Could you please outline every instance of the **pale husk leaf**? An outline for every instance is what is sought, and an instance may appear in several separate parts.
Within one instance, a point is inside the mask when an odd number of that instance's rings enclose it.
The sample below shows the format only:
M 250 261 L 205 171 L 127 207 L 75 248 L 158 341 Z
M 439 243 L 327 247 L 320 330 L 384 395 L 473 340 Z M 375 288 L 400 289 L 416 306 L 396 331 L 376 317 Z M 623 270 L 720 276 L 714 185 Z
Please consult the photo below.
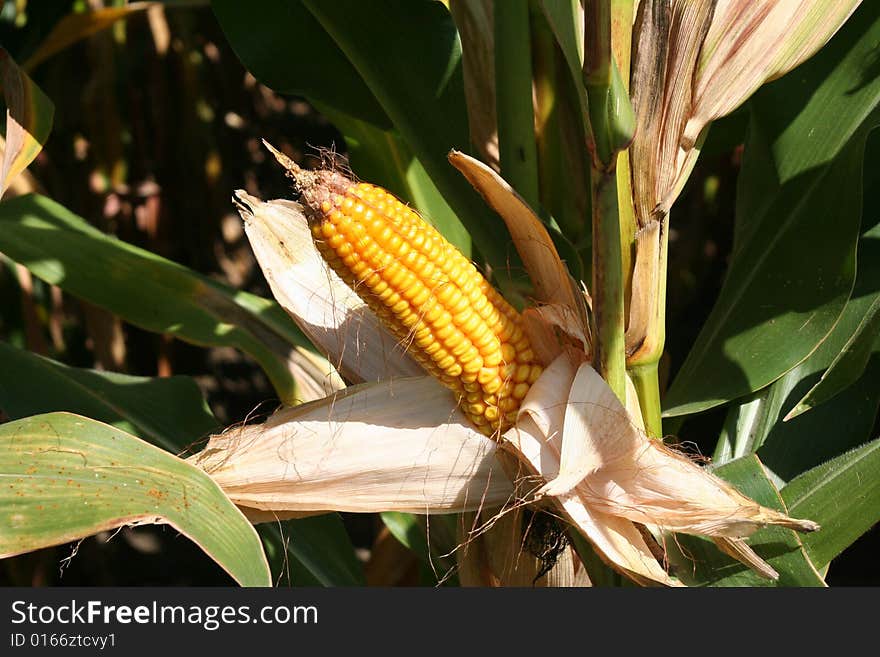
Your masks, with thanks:
M 603 467 L 603 453 L 597 449 L 597 444 L 607 440 L 606 433 L 614 430 L 615 426 L 590 421 L 594 411 L 594 399 L 599 398 L 602 391 L 596 389 L 597 385 L 595 377 L 590 376 L 591 366 L 579 367 L 570 386 L 566 403 L 561 440 L 560 466 L 558 475 L 544 486 L 537 494 L 554 496 L 568 493 L 588 475 Z M 587 435 L 590 431 L 598 433 L 591 436 Z
M 773 580 L 778 580 L 779 576 L 778 572 L 756 554 L 752 548 L 746 544 L 743 538 L 716 537 L 712 540 L 721 551 L 749 566 L 763 577 Z
M 809 58 L 829 40 L 857 8 L 862 0 L 765 0 L 761 2 L 750 0 L 724 0 L 717 3 L 711 26 L 705 40 L 695 74 L 695 84 L 692 114 L 684 131 L 684 142 L 693 142 L 708 123 L 735 110 L 765 82 L 781 76 Z
M 547 304 L 527 309 L 522 315 L 531 313 L 540 318 L 541 322 L 548 327 L 555 327 L 570 338 L 580 344 L 580 348 L 585 357 L 589 359 L 591 352 L 591 341 L 588 327 L 584 323 L 582 317 L 576 314 L 570 307 L 559 304 Z M 557 347 L 557 356 L 562 347 Z
M 565 514 L 612 564 L 636 578 L 671 584 L 633 523 L 654 527 L 661 531 L 674 531 L 718 538 L 722 548 L 768 577 L 773 570 L 739 539 L 764 526 L 772 524 L 807 532 L 818 527 L 810 521 L 793 519 L 758 504 L 684 456 L 647 437 L 638 422 L 640 413 L 635 403 L 629 413 L 589 363 L 576 364 L 564 354 L 554 361 L 525 398 L 517 426 L 504 434 L 506 445 L 534 470 L 536 498 L 546 497 L 556 502 Z
M 326 353 L 333 364 L 345 377 L 354 382 L 386 380 L 398 376 L 416 376 L 424 372 L 391 335 L 387 333 L 367 306 L 322 260 L 313 243 L 306 219 L 297 203 L 285 200 L 263 201 L 239 189 L 235 194 L 236 205 L 245 223 L 245 230 L 260 266 L 276 299 L 314 344 Z
M 667 585 L 676 585 L 662 569 L 633 523 L 627 520 L 595 512 L 587 506 L 576 491 L 557 497 L 549 498 L 566 519 L 583 533 L 601 556 L 613 566 L 640 582 L 655 582 Z M 522 415 L 516 426 L 505 434 L 506 445 L 520 454 L 520 458 L 538 474 L 538 478 L 554 479 L 559 471 L 559 440 L 547 437 L 530 414 Z
M 679 179 L 693 168 L 698 152 L 692 143 L 689 148 L 681 148 L 681 136 L 691 108 L 693 73 L 704 37 L 710 26 L 715 0 L 646 0 L 639 5 L 635 28 L 632 82 L 633 106 L 637 121 L 636 133 L 631 149 L 634 204 L 638 221 L 643 227 L 656 218 L 656 213 L 668 211 L 668 207 L 659 209 L 660 201 L 677 188 Z
M 551 363 L 562 351 L 562 346 L 555 333 L 553 324 L 547 321 L 545 315 L 536 308 L 527 308 L 522 312 L 523 329 L 528 337 L 537 359 L 543 365 Z M 561 308 L 559 305 L 553 308 Z
M 638 220 L 642 226 L 667 213 L 683 187 L 697 159 L 708 123 L 732 112 L 766 82 L 787 73 L 822 47 L 860 4 L 860 0 L 644 0 L 639 6 L 633 73 L 633 103 L 637 118 L 637 130 L 632 149 L 634 201 Z
M 477 518 L 489 527 L 474 527 L 478 533 L 474 536 L 467 536 L 458 550 L 459 578 L 463 586 L 489 586 L 550 588 L 591 586 L 589 578 L 582 565 L 575 557 L 571 546 L 566 546 L 546 573 L 541 574 L 545 564 L 531 552 L 532 543 L 541 541 L 542 537 L 535 533 L 539 530 L 525 519 L 523 506 L 498 511 L 493 515 L 492 510 L 484 510 Z
M 644 348 L 653 346 L 645 344 L 649 336 L 654 335 L 662 324 L 663 309 L 659 307 L 661 278 L 666 273 L 661 267 L 662 250 L 661 245 L 662 222 L 654 221 L 638 231 L 635 237 L 635 260 L 631 287 L 632 291 L 630 308 L 625 337 L 626 353 L 629 358 Z
M 818 527 L 810 521 L 793 519 L 756 503 L 719 478 L 697 465 L 687 457 L 671 450 L 658 441 L 647 438 L 632 421 L 615 395 L 590 365 L 584 363 L 579 370 L 577 380 L 591 391 L 590 412 L 584 415 L 584 427 L 576 426 L 575 430 L 593 444 L 586 448 L 590 461 L 602 464 L 590 472 L 577 486 L 577 490 L 587 503 L 599 511 L 668 530 L 694 534 L 737 538 L 745 536 L 766 525 L 777 525 L 804 531 L 814 530 Z M 563 446 L 567 436 L 563 435 Z
M 463 153 L 453 150 L 448 155 L 448 159 L 467 179 L 504 221 L 534 285 L 536 300 L 542 303 L 565 305 L 577 314 L 582 315 L 582 304 L 578 303 L 576 287 L 562 262 L 547 230 L 529 206 L 505 180 L 483 163 Z
M 496 444 L 474 429 L 457 409 L 452 395 L 428 376 L 351 387 L 327 399 L 279 411 L 264 424 L 233 428 L 211 438 L 205 450 L 190 460 L 210 474 L 236 505 L 272 512 L 346 511 L 355 512 L 399 511 L 428 514 L 464 511 L 505 504 L 513 494 L 511 483 L 495 458 Z

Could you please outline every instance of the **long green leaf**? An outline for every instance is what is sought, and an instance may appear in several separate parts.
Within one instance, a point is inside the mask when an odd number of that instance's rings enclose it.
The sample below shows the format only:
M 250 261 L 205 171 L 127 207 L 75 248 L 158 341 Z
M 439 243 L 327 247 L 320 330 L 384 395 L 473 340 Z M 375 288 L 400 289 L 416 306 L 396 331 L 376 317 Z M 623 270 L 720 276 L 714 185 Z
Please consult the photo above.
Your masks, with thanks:
M 756 96 L 739 189 L 737 239 L 728 275 L 718 301 L 666 398 L 666 415 L 681 415 L 707 409 L 764 387 L 809 356 L 834 327 L 849 296 L 855 272 L 854 258 L 861 214 L 860 192 L 863 141 L 878 118 L 873 114 L 880 100 L 880 79 L 869 65 L 880 33 L 880 5 L 869 2 L 818 56 L 794 73 L 769 86 Z M 768 171 L 766 157 L 771 157 L 772 171 Z
M 269 567 L 254 528 L 205 473 L 170 454 L 106 424 L 68 413 L 52 413 L 0 424 L 0 550 L 0 558 L 64 543 L 127 524 L 168 523 L 193 541 L 243 586 L 266 586 L 270 584 Z
M 184 376 L 161 378 L 142 377 L 71 367 L 0 342 L 0 408 L 11 420 L 54 411 L 68 411 L 95 419 L 142 438 L 173 452 L 179 451 L 218 428 L 218 424 L 193 380 Z
M 236 0 L 212 0 L 211 6 L 232 48 L 251 73 L 264 84 L 279 92 L 305 96 L 313 101 L 326 104 L 384 129 L 391 128 L 391 121 L 358 72 L 302 2 L 281 0 L 260 2 L 259 9 Z
M 291 584 L 295 586 L 361 586 L 365 584 L 364 573 L 339 514 L 332 513 L 275 523 L 264 523 L 258 527 L 263 540 L 276 582 L 280 585 Z
M 871 305 L 852 335 L 818 382 L 807 392 L 794 409 L 786 415 L 785 420 L 789 420 L 827 401 L 855 382 L 865 370 L 880 333 L 880 294 L 875 294 Z
M 399 542 L 417 555 L 420 560 L 424 579 L 431 583 L 457 584 L 455 553 L 456 549 L 456 523 L 459 516 L 447 515 L 419 516 L 414 514 L 397 512 L 382 512 L 381 516 L 383 523 Z
M 815 466 L 863 443 L 870 438 L 880 400 L 880 354 L 867 358 L 862 371 L 856 374 L 853 384 L 840 391 L 834 398 L 798 417 L 790 417 L 793 410 L 806 393 L 817 385 L 823 372 L 837 360 L 861 325 L 866 314 L 880 293 L 880 223 L 864 233 L 859 241 L 857 278 L 853 293 L 833 331 L 812 355 L 777 380 L 773 384 L 731 407 L 714 459 L 719 462 L 757 451 L 766 467 L 773 471 L 779 481 L 786 481 Z M 874 136 L 872 152 L 877 152 L 880 140 Z
M 799 517 L 808 517 L 821 524 L 821 530 L 803 538 L 803 542 L 807 553 L 814 564 L 821 569 L 876 523 L 880 521 L 880 438 L 859 448 L 846 453 L 799 476 L 782 489 L 781 494 L 791 513 Z
M 152 253 L 105 235 L 59 204 L 38 194 L 15 198 L 0 204 L 0 251 L 28 268 L 38 277 L 111 312 L 144 329 L 167 333 L 198 345 L 233 346 L 249 354 L 263 367 L 283 401 L 292 402 L 296 399 L 296 384 L 293 374 L 299 357 L 293 345 L 308 344 L 281 308 L 272 301 L 230 288 Z
M 500 168 L 500 173 L 533 209 L 539 207 L 539 178 L 533 104 L 533 81 L 529 10 L 527 0 L 507 0 L 494 3 L 494 21 L 495 89 Z
M 792 586 L 807 587 L 824 586 L 823 580 L 805 553 L 801 537 L 792 530 L 776 527 L 770 527 L 757 532 L 748 539 L 748 544 L 780 574 L 776 582 L 761 577 L 744 565 L 719 551 L 711 541 L 686 535 L 678 535 L 667 543 L 678 576 L 688 585 L 725 587 L 738 586 Z M 729 482 L 746 495 L 765 506 L 785 512 L 783 500 L 756 457 L 752 455 L 731 462 L 715 470 L 716 474 Z
M 425 0 L 389 0 L 380 4 L 349 0 L 316 3 L 310 0 L 265 0 L 257 11 L 246 4 L 227 0 L 214 0 L 212 5 L 239 58 L 260 80 L 279 91 L 293 91 L 282 82 L 298 75 L 311 83 L 296 90 L 306 97 L 363 120 L 370 120 L 361 110 L 364 103 L 344 98 L 340 90 L 350 84 L 360 95 L 364 84 L 423 166 L 445 200 L 466 227 L 479 251 L 501 276 L 516 264 L 516 255 L 510 244 L 504 224 L 445 159 L 451 149 L 467 150 L 470 142 L 464 98 L 460 42 L 449 12 L 441 3 Z M 328 90 L 337 90 L 335 98 L 328 97 Z

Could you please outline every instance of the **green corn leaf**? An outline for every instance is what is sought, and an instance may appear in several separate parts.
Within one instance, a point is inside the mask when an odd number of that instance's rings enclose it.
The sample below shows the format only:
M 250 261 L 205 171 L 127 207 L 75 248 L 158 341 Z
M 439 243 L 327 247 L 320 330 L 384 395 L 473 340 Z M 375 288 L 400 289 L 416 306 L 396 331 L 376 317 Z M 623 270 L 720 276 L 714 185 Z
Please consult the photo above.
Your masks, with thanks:
M 218 429 L 219 424 L 212 414 L 194 381 L 184 376 L 161 378 L 142 377 L 71 367 L 0 342 L 0 408 L 11 420 L 53 411 L 69 411 L 99 420 L 174 452 L 178 452 Z
M 855 275 L 855 254 L 861 219 L 861 187 L 864 140 L 878 120 L 874 113 L 880 99 L 880 78 L 865 70 L 880 36 L 880 5 L 872 3 L 863 7 L 820 54 L 790 75 L 767 87 L 756 96 L 739 186 L 735 245 L 729 271 L 719 298 L 664 401 L 666 416 L 698 412 L 762 389 L 809 356 L 834 328 L 849 298 Z M 853 79 L 865 80 L 854 89 Z
M 0 251 L 26 267 L 38 277 L 111 312 L 144 329 L 170 334 L 199 345 L 236 347 L 252 356 L 265 370 L 282 400 L 292 403 L 298 399 L 296 373 L 305 387 L 310 378 L 320 382 L 325 372 L 307 376 L 314 368 L 297 350 L 297 345 L 309 344 L 277 303 L 248 293 L 238 291 L 147 251 L 105 235 L 54 201 L 38 195 L 28 195 L 0 203 Z
M 0 558 L 72 541 L 123 525 L 166 522 L 195 542 L 242 586 L 269 586 L 269 568 L 257 535 L 251 524 L 204 472 L 170 454 L 106 424 L 70 413 L 51 413 L 0 424 L 0 504 Z
M 796 516 L 813 519 L 821 525 L 821 530 L 803 538 L 804 547 L 811 560 L 818 568 L 822 569 L 867 530 L 880 520 L 880 438 L 842 455 L 800 475 L 782 489 L 781 494 L 791 513 Z

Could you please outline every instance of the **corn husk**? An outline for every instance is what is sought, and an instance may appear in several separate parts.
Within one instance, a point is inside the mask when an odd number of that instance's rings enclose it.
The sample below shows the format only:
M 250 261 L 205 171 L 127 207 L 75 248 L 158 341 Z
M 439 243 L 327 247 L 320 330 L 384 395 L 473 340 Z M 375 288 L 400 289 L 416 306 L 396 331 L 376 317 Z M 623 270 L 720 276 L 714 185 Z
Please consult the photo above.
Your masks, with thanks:
M 337 370 L 351 382 L 388 380 L 393 377 L 422 375 L 423 371 L 390 334 L 386 332 L 364 302 L 325 264 L 314 247 L 306 219 L 297 203 L 284 200 L 263 201 L 239 189 L 233 198 L 245 223 L 245 231 L 259 263 L 276 299 L 314 344 L 323 350 Z M 327 375 L 334 382 L 341 381 L 335 371 Z
M 206 449 L 190 460 L 211 475 L 236 505 L 276 513 L 330 511 L 370 512 L 399 511 L 426 514 L 480 509 L 486 506 L 501 506 L 512 498 L 512 485 L 495 458 L 496 443 L 476 431 L 458 411 L 453 396 L 431 377 L 417 377 L 352 387 L 327 399 L 277 412 L 264 424 L 232 428 L 210 439 Z
M 818 529 L 811 521 L 794 519 L 756 503 L 684 456 L 647 437 L 600 376 L 588 363 L 575 364 L 568 355 L 562 355 L 551 365 L 525 398 L 517 426 L 506 433 L 504 439 L 546 484 L 537 490 L 537 497 L 553 498 L 566 516 L 582 530 L 601 554 L 618 568 L 638 578 L 670 585 L 671 581 L 661 568 L 634 523 L 671 531 L 701 535 L 721 539 L 721 544 L 737 557 L 768 575 L 773 571 L 740 540 L 763 526 L 777 525 L 801 531 Z
M 638 129 L 631 149 L 635 211 L 642 227 L 667 213 L 683 187 L 697 159 L 701 141 L 710 122 L 734 111 L 764 83 L 790 71 L 824 45 L 861 3 L 857 0 L 642 0 L 637 14 L 632 89 Z
M 767 0 L 760 2 L 749 0 L 729 0 L 718 2 L 710 28 L 705 38 L 695 73 L 693 109 L 684 131 L 684 143 L 694 142 L 708 123 L 735 110 L 765 82 L 780 77 L 797 66 L 815 53 L 830 39 L 857 8 L 862 0 Z
M 458 169 L 501 217 L 507 226 L 515 246 L 535 286 L 535 297 L 540 303 L 564 305 L 583 317 L 584 305 L 576 284 L 571 278 L 566 267 L 562 262 L 546 228 L 528 205 L 507 182 L 494 171 L 479 161 L 458 151 L 452 150 L 448 156 L 450 163 Z
M 534 544 L 542 541 L 539 528 L 524 518 L 526 512 L 523 507 L 514 507 L 506 510 L 485 510 L 476 516 L 476 523 L 483 522 L 487 526 L 481 527 L 476 524 L 463 528 L 461 544 L 456 551 L 459 579 L 462 586 L 505 586 L 546 588 L 561 587 L 591 587 L 589 576 L 570 545 L 565 545 L 556 555 L 552 563 L 545 563 L 534 554 Z
M 630 307 L 625 337 L 626 354 L 629 359 L 636 359 L 642 354 L 653 354 L 662 349 L 664 331 L 665 299 L 661 297 L 662 278 L 665 274 L 665 261 L 664 242 L 661 237 L 661 231 L 669 229 L 659 221 L 650 223 L 636 233 L 635 240 L 635 259 L 631 287 L 632 291 Z

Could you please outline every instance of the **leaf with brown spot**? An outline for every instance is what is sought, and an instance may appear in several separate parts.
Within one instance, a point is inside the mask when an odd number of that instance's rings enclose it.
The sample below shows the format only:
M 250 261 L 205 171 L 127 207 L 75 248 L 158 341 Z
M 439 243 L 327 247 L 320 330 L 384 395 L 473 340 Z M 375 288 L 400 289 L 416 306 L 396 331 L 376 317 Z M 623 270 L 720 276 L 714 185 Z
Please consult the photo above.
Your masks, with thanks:
M 85 417 L 67 413 L 51 413 L 9 422 L 0 427 L 0 558 L 61 544 L 125 525 L 150 523 L 169 524 L 195 542 L 242 586 L 268 586 L 271 582 L 267 561 L 254 528 L 211 479 L 200 470 L 166 452 L 110 426 Z

